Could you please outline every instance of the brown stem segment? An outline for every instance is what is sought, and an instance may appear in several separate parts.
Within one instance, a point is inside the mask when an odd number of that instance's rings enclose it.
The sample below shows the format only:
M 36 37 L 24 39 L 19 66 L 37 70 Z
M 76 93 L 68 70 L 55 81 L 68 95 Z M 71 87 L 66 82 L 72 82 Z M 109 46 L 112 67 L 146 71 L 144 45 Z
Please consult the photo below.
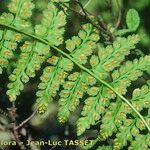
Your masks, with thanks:
M 34 117 L 37 112 L 38 109 L 36 109 L 30 116 L 17 126 L 14 128 L 17 130 L 21 129 L 24 125 L 25 125 Z
M 13 123 L 12 122 L 13 127 L 12 128 L 12 132 L 17 143 L 20 149 L 21 150 L 26 150 L 26 148 L 23 143 L 20 139 L 20 135 L 18 129 L 16 129 L 17 124 L 16 120 L 16 116 L 17 116 L 16 112 L 17 108 L 16 110 L 15 105 L 13 102 L 13 106 L 10 108 L 8 108 L 8 110 L 9 114 L 12 119 Z

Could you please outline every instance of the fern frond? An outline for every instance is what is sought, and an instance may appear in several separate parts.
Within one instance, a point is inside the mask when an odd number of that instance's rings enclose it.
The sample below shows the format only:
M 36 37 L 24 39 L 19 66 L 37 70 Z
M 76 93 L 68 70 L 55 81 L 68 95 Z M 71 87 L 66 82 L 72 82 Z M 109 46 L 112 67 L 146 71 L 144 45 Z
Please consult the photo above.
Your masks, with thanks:
M 136 115 L 130 107 L 125 103 L 118 99 L 117 98 L 116 102 L 110 104 L 109 109 L 103 117 L 102 119 L 102 123 L 100 132 L 100 136 L 102 141 L 106 139 L 111 136 L 112 136 L 112 134 L 116 133 L 116 137 L 114 141 L 115 142 L 114 147 L 115 150 L 121 149 L 125 146 L 130 142 L 131 146 L 129 147 L 132 149 L 134 149 L 133 143 L 135 143 L 138 138 L 141 137 L 145 138 L 145 139 L 143 143 L 144 144 L 138 145 L 139 150 L 143 148 L 146 149 L 148 148 L 148 144 L 149 134 L 144 134 L 140 131 L 144 131 L 146 128 L 142 121 L 138 118 L 137 119 Z M 135 89 L 133 93 L 132 99 L 130 100 L 133 106 L 140 112 L 150 108 L 150 104 L 149 99 L 150 94 L 149 87 L 145 85 L 140 89 Z M 148 124 L 150 125 L 149 111 L 148 109 L 148 113 L 146 117 L 145 115 L 145 119 L 146 119 Z M 130 117 L 127 116 L 131 115 L 130 116 Z M 135 138 L 136 140 L 133 139 Z M 119 132 L 118 130 L 119 128 Z
M 90 128 L 90 125 L 94 125 L 101 117 L 101 115 L 103 115 L 106 106 L 107 108 L 110 102 L 110 99 L 114 99 L 116 97 L 115 93 L 110 90 L 109 88 L 103 87 L 101 85 L 100 89 L 99 87 L 94 87 L 94 90 L 95 88 L 97 92 L 91 97 L 85 100 L 85 104 L 83 108 L 83 110 L 81 114 L 84 117 L 81 117 L 78 121 L 77 125 L 78 129 L 78 135 L 81 135 L 85 130 Z M 110 46 L 106 47 L 108 53 L 104 52 L 106 51 L 103 49 L 104 55 L 103 55 L 99 53 L 99 57 L 102 58 L 99 62 L 96 56 L 93 55 L 91 59 L 91 64 L 93 67 L 94 72 L 98 74 L 101 78 L 108 77 L 110 73 L 109 72 L 108 66 L 106 67 L 108 70 L 104 69 L 105 67 L 103 66 L 104 62 L 105 59 L 106 63 L 110 61 L 108 60 L 115 60 L 119 58 L 121 60 L 116 61 L 117 64 L 109 65 L 111 67 L 110 71 L 111 71 L 121 63 L 125 57 L 125 55 L 128 55 L 130 50 L 130 49 L 134 48 L 134 43 L 135 45 L 138 41 L 138 36 L 134 35 L 133 36 L 129 36 L 127 40 L 128 40 L 130 44 L 128 45 L 126 44 L 125 46 L 126 39 L 122 38 L 119 39 L 119 42 L 118 41 L 113 44 L 114 47 Z M 144 58 L 146 59 L 143 65 L 148 63 L 148 58 Z M 120 46 L 122 47 L 116 45 L 121 45 L 118 43 L 121 43 L 120 41 L 121 41 L 124 43 Z M 125 51 L 123 51 L 123 50 L 126 45 Z M 108 52 L 112 52 L 114 54 L 111 54 Z M 145 67 L 143 67 L 141 66 L 141 69 Z M 121 86 L 125 87 L 126 86 L 122 85 Z M 120 88 L 120 86 L 115 86 L 118 87 Z M 141 62 L 141 64 L 139 63 L 141 65 L 143 64 Z M 120 84 L 120 80 L 118 83 Z M 121 56 L 121 57 L 118 56 L 122 55 Z M 89 96 L 91 96 L 90 93 Z M 120 55 L 119 53 L 120 50 Z M 116 47 L 116 51 L 115 49 Z
M 88 74 L 82 73 L 84 72 L 78 73 L 79 72 L 74 72 L 74 73 L 68 76 L 68 80 L 63 84 L 63 88 L 64 88 L 60 93 L 59 107 L 58 116 L 60 122 L 62 123 L 66 122 L 69 118 L 70 117 L 70 113 L 75 111 L 80 102 L 80 99 L 83 98 L 83 97 L 86 92 L 88 88 L 88 86 L 87 82 L 83 81 L 86 79 L 84 78 L 88 78 Z M 64 93 L 68 93 L 67 95 Z
M 20 95 L 20 91 L 23 90 L 23 83 L 27 83 L 29 79 L 24 81 L 24 76 L 28 77 L 34 77 L 35 75 L 35 71 L 38 71 L 41 67 L 42 64 L 51 54 L 49 50 L 49 46 L 42 43 L 40 42 L 34 41 L 32 42 L 27 42 L 22 46 L 24 50 L 21 54 L 20 58 L 17 63 L 17 65 L 13 72 L 13 73 L 10 77 L 10 81 L 12 82 L 8 84 L 9 91 L 8 89 L 7 94 L 8 95 L 11 101 L 12 101 L 16 100 L 16 96 Z M 35 28 L 35 35 L 37 35 L 42 38 L 44 38 L 52 44 L 57 46 L 61 44 L 63 40 L 64 26 L 66 23 L 66 17 L 64 12 L 60 10 L 51 2 L 48 4 L 48 8 L 44 11 L 43 16 L 43 20 L 42 20 L 40 25 L 36 25 Z M 24 64 L 21 68 L 20 64 Z M 24 72 L 24 74 L 23 74 L 19 72 Z M 15 77 L 19 80 L 14 79 Z M 13 86 L 16 85 L 18 86 Z
M 18 17 L 18 19 L 20 18 L 25 19 L 30 18 L 32 14 L 32 10 L 34 7 L 34 3 L 33 5 L 32 0 L 10 0 L 12 1 L 8 4 L 8 8 L 11 13 L 17 16 L 14 17 Z
M 26 0 L 28 1 L 22 0 L 11 0 L 8 7 L 10 13 L 3 13 L 0 17 L 0 22 L 3 23 L 14 26 L 21 30 L 25 30 L 29 32 L 31 32 L 32 28 L 31 29 L 31 24 L 29 20 L 29 17 L 30 19 L 32 12 L 33 7 L 34 9 L 34 3 L 33 5 L 32 0 Z M 17 48 L 18 44 L 21 40 L 22 39 L 22 35 L 11 30 L 3 29 L 5 30 L 0 29 L 0 67 L 0 72 L 1 74 L 4 67 L 7 68 L 9 61 L 14 56 L 14 52 Z
M 36 25 L 35 28 L 35 34 L 40 37 L 43 38 L 48 41 L 53 45 L 59 46 L 58 45 L 62 44 L 63 40 L 63 36 L 65 29 L 64 31 L 64 27 L 66 24 L 66 15 L 64 11 L 60 10 L 56 7 L 54 3 L 50 2 L 49 1 L 48 7 L 43 13 L 43 17 L 41 21 L 41 23 L 40 25 Z
M 79 99 L 81 99 L 86 89 L 86 85 L 82 80 L 83 77 L 80 73 L 79 77 L 76 77 L 76 81 L 73 82 L 71 78 L 75 78 L 74 75 L 77 75 L 77 73 L 73 73 L 75 74 L 71 75 L 68 77 L 69 81 L 64 83 L 63 86 L 64 88 L 65 89 L 60 92 L 60 97 L 61 97 L 59 102 L 60 106 L 58 115 L 59 119 L 60 122 L 64 122 L 69 118 L 70 112 L 70 111 L 74 111 L 76 107 L 79 103 Z M 66 47 L 69 51 L 73 51 L 71 53 L 72 57 L 78 58 L 81 60 L 77 60 L 81 63 L 86 63 L 87 59 L 88 56 L 92 54 L 93 51 L 96 46 L 96 40 L 98 40 L 99 39 L 97 34 L 94 32 L 96 32 L 93 27 L 89 24 L 85 24 L 87 25 L 83 25 L 83 30 L 80 31 L 78 36 L 76 37 L 74 37 L 66 42 Z M 63 61 L 64 60 L 69 62 L 64 62 L 62 66 L 66 66 L 69 70 L 67 71 L 71 71 L 73 66 L 71 62 L 67 59 L 64 59 L 64 58 L 59 62 L 62 63 Z M 45 108 L 51 100 L 45 99 L 43 99 L 43 103 L 41 99 L 41 102 L 39 103 L 38 101 L 38 103 L 41 107 L 38 109 L 43 110 L 43 108 Z M 86 56 L 82 62 L 82 58 L 80 58 L 80 53 L 81 53 Z M 61 84 L 58 79 L 58 91 Z M 74 92 L 80 95 L 76 96 L 74 94 Z M 83 88 L 80 92 L 79 90 L 82 86 Z M 74 45 L 74 49 L 70 47 Z M 58 64 L 55 68 L 59 67 L 59 65 Z M 53 81 L 55 78 L 55 76 L 53 76 Z M 58 76 L 60 76 L 62 75 L 59 75 L 57 72 Z M 63 71 L 63 68 L 60 70 Z M 69 65 L 71 68 L 69 69 Z M 49 95 L 51 96 L 50 92 Z M 62 79 L 65 80 L 65 79 L 66 78 Z M 51 85 L 53 85 L 52 82 Z M 48 87 L 51 88 L 51 87 L 52 86 Z M 46 106 L 45 104 L 46 102 Z
M 150 123 L 150 113 L 149 115 L 150 109 L 150 91 L 149 82 L 148 80 L 147 85 L 142 86 L 142 88 L 140 89 L 136 89 L 133 91 L 132 98 L 132 103 L 135 108 L 140 112 L 142 111 L 146 111 L 147 109 L 147 116 L 146 114 L 145 118 L 147 121 L 149 125 Z M 145 126 L 143 124 L 140 119 L 137 119 L 136 125 L 139 130 L 145 130 Z
M 94 90 L 94 92 L 92 92 L 96 94 L 92 94 L 94 96 L 89 97 L 85 100 L 85 104 L 81 113 L 82 117 L 77 121 L 77 130 L 78 135 L 80 135 L 85 132 L 85 130 L 90 128 L 90 126 L 96 124 L 96 120 L 97 121 L 102 117 L 100 116 L 104 113 L 105 107 L 106 104 L 107 106 L 109 101 L 108 101 L 104 98 L 103 97 L 102 92 L 103 94 L 102 90 L 103 92 L 103 86 L 99 88 L 97 87 L 92 87 L 92 90 Z M 95 92 L 96 90 L 96 93 Z
M 141 77 L 144 71 L 148 71 L 150 68 L 150 64 L 149 66 L 150 60 L 150 56 L 144 56 L 146 57 L 141 57 L 138 61 L 136 58 L 133 62 L 131 61 L 126 62 L 125 64 L 121 66 L 119 70 L 115 70 L 112 74 L 113 82 L 111 83 L 114 88 L 123 95 L 126 94 L 127 90 L 128 89 L 126 88 L 130 86 L 132 81 L 136 81 L 139 77 Z
M 123 148 L 123 146 L 126 146 L 128 141 L 131 142 L 133 139 L 131 132 L 132 128 L 134 128 L 134 126 L 135 120 L 129 119 L 127 121 L 126 119 L 126 124 L 123 124 L 119 129 L 119 131 L 116 135 L 115 143 L 114 148 L 116 150 Z
M 46 66 L 43 70 L 43 74 L 40 78 L 41 82 L 39 84 L 37 94 L 37 103 L 38 111 L 41 115 L 48 109 L 48 105 L 55 97 L 60 98 L 59 101 L 58 118 L 61 123 L 67 122 L 70 116 L 78 107 L 81 99 L 83 103 L 83 107 L 81 111 L 81 115 L 77 121 L 77 134 L 79 136 L 92 126 L 99 125 L 100 129 L 99 135 L 96 139 L 94 144 L 99 141 L 107 144 L 97 148 L 99 149 L 122 149 L 128 147 L 136 150 L 137 146 L 133 145 L 139 142 L 140 137 L 144 139 L 140 145 L 137 144 L 140 149 L 149 149 L 150 116 L 150 104 L 149 99 L 150 95 L 149 84 L 145 85 L 140 89 L 135 89 L 132 97 L 128 100 L 123 96 L 128 92 L 127 89 L 132 83 L 142 76 L 144 71 L 149 71 L 150 67 L 150 55 L 131 61 L 126 61 L 125 57 L 130 54 L 130 51 L 135 49 L 135 45 L 139 42 L 139 35 L 131 35 L 126 38 L 121 37 L 117 37 L 114 43 L 105 47 L 103 47 L 98 45 L 99 39 L 99 31 L 89 23 L 84 24 L 78 34 L 65 42 L 63 38 L 66 23 L 67 7 L 63 6 L 59 8 L 59 3 L 67 3 L 68 5 L 69 0 L 53 0 L 49 2 L 48 7 L 44 12 L 41 24 L 37 25 L 33 28 L 29 18 L 32 14 L 31 11 L 33 7 L 31 0 L 12 0 L 9 5 L 9 9 L 10 13 L 4 13 L 0 18 L 0 25 L 4 27 L 0 31 L 0 71 L 8 65 L 8 60 L 14 57 L 13 51 L 17 49 L 21 50 L 19 58 L 16 63 L 15 68 L 9 78 L 10 82 L 8 86 L 7 96 L 8 94 L 10 101 L 15 101 L 17 97 L 24 88 L 24 84 L 28 82 L 31 77 L 35 77 L 36 73 L 44 62 Z M 66 49 L 70 52 L 65 52 L 57 47 L 64 43 L 66 44 Z M 106 146 L 111 139 L 111 146 Z M 56 49 L 56 54 L 51 51 Z M 25 34 L 28 38 L 24 37 Z
M 63 88 L 64 88 L 60 93 L 59 108 L 58 117 L 60 122 L 66 122 L 66 119 L 67 121 L 70 115 L 70 111 L 74 111 L 76 108 L 76 107 L 79 103 L 79 98 L 82 98 L 83 97 L 83 93 L 82 90 L 83 90 L 81 86 L 82 79 L 81 75 L 77 72 L 75 72 L 69 76 L 68 77 L 68 81 L 67 81 L 63 84 Z
M 98 53 L 100 63 L 97 64 L 93 69 L 93 70 L 99 77 L 103 79 L 107 78 L 108 75 L 110 71 L 114 70 L 115 68 L 119 66 L 121 62 L 125 59 L 125 56 L 129 55 L 131 50 L 132 50 L 136 47 L 135 46 L 139 41 L 139 36 L 137 35 L 131 35 L 126 38 L 123 38 L 119 37 L 112 45 L 109 45 L 105 48 L 99 46 Z
M 98 52 L 99 56 L 99 61 L 97 57 L 93 55 L 91 59 L 91 64 L 93 68 L 92 70 L 101 78 L 106 78 L 110 75 L 109 71 L 112 71 L 115 67 L 119 66 L 122 61 L 124 60 L 125 56 L 129 54 L 131 49 L 133 49 L 134 48 L 136 43 L 139 41 L 139 37 L 136 35 L 131 35 L 133 36 L 129 36 L 127 39 L 123 38 L 118 38 L 118 40 L 112 44 L 114 45 L 112 46 L 107 46 L 105 50 L 104 48 L 100 48 Z M 85 117 L 80 118 L 77 125 L 78 127 L 78 135 L 82 134 L 85 130 L 86 129 L 90 128 L 91 123 L 93 125 L 94 125 L 96 121 L 100 119 L 100 115 L 101 115 L 104 113 L 105 107 L 109 105 L 109 100 L 113 98 L 115 98 L 115 93 L 113 92 L 109 89 L 105 87 L 98 88 L 97 86 L 97 89 L 99 89 L 96 95 L 93 95 L 97 97 L 92 97 L 88 98 L 85 102 L 85 106 L 83 108 L 82 115 Z M 147 63 L 146 61 L 145 64 Z M 98 94 L 99 92 L 99 96 Z
M 139 135 L 135 138 L 136 139 L 131 142 L 131 147 L 130 145 L 129 150 L 138 150 L 143 149 L 144 150 L 148 150 L 150 145 L 150 135 Z
M 84 72 L 78 73 L 74 72 L 71 76 L 68 77 L 68 81 L 64 83 L 63 87 L 65 88 L 60 92 L 60 98 L 59 103 L 60 107 L 59 108 L 58 117 L 60 122 L 66 122 L 68 119 L 70 115 L 70 112 L 72 112 L 75 110 L 79 103 L 81 98 L 83 97 L 86 92 L 87 88 L 88 90 L 88 85 L 95 83 L 95 79 L 94 78 L 89 76 L 88 74 Z M 66 41 L 66 49 L 70 51 L 71 52 L 70 54 L 75 60 L 81 64 L 86 64 L 87 62 L 88 56 L 89 56 L 93 53 L 95 48 L 96 48 L 96 44 L 99 39 L 98 31 L 94 29 L 92 25 L 90 24 L 86 24 L 82 26 L 82 30 L 78 33 L 78 36 L 75 36 L 70 39 Z M 71 78 L 75 79 L 76 80 L 69 79 Z M 67 93 L 68 93 L 68 95 L 64 94 Z
M 150 56 L 144 56 L 146 57 L 142 57 L 138 60 L 136 59 L 132 61 L 128 61 L 118 69 L 113 71 L 112 75 L 112 82 L 110 83 L 121 95 L 125 95 L 127 91 L 127 89 L 131 84 L 132 81 L 136 81 L 138 78 L 142 76 L 144 71 L 148 71 L 150 68 L 149 62 L 150 60 Z M 116 96 L 117 95 L 108 88 L 105 88 L 105 95 L 109 95 L 109 99 L 110 98 L 114 99 Z
M 49 66 L 45 68 L 42 76 L 41 77 L 41 82 L 38 87 L 39 87 L 39 90 L 36 95 L 37 95 L 38 98 L 37 98 L 38 112 L 41 114 L 45 113 L 49 104 L 53 99 L 56 95 L 58 90 L 59 90 L 60 86 L 61 85 L 65 82 L 64 81 L 68 74 L 67 72 L 71 71 L 73 68 L 73 63 L 69 60 L 65 58 L 58 58 L 54 56 L 48 61 L 54 66 Z M 67 94 L 66 92 L 65 94 Z
M 70 55 L 78 62 L 81 64 L 86 64 L 87 62 L 88 55 L 89 57 L 93 52 L 93 51 L 97 46 L 96 44 L 99 39 L 98 31 L 90 24 L 86 24 L 82 26 L 82 30 L 78 33 L 78 36 L 71 37 L 73 38 L 66 41 L 66 49 L 70 51 L 71 53 Z
M 20 96 L 20 91 L 23 90 L 24 86 L 24 83 L 27 83 L 29 81 L 29 77 L 34 77 L 35 75 L 35 71 L 39 70 L 41 66 L 41 65 L 45 59 L 44 56 L 40 55 L 39 55 L 35 52 L 36 50 L 36 45 L 32 45 L 34 44 L 29 42 L 24 42 L 26 43 L 19 49 L 21 49 L 21 53 L 20 58 L 17 63 L 16 66 L 16 67 L 13 72 L 9 77 L 10 81 L 11 81 L 8 85 L 8 89 L 7 94 L 12 102 L 13 101 L 14 101 L 19 94 Z M 46 51 L 49 51 L 49 47 L 47 47 Z M 38 47 L 39 48 L 40 48 L 38 43 L 36 43 Z M 43 49 L 42 49 L 43 51 L 45 50 Z M 45 49 L 45 44 L 44 47 Z

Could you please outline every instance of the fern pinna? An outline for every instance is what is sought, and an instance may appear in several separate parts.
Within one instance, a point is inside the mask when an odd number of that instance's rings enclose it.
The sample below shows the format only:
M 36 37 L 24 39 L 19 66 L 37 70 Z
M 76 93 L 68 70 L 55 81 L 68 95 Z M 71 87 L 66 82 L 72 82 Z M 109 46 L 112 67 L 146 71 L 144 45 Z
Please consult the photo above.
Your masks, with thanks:
M 31 17 L 34 6 L 32 0 L 10 0 L 8 7 L 9 13 L 3 13 L 0 18 L 0 72 L 2 73 L 3 69 L 10 67 L 11 62 L 15 60 L 15 65 L 11 66 L 13 70 L 9 77 L 8 89 L 7 94 L 11 102 L 14 102 L 20 94 L 24 87 L 31 77 L 35 77 L 37 71 L 40 70 L 43 63 L 47 64 L 43 71 L 36 95 L 37 97 L 36 104 L 39 114 L 44 114 L 55 97 L 59 96 L 58 120 L 62 123 L 67 122 L 73 112 L 77 109 L 81 102 L 84 103 L 79 119 L 77 121 L 77 135 L 80 136 L 95 125 L 100 125 L 97 129 L 99 133 L 94 141 L 93 139 L 93 144 L 82 148 L 89 149 L 97 143 L 100 143 L 102 146 L 97 147 L 97 150 L 106 149 L 111 149 L 118 150 L 128 146 L 128 149 L 135 150 L 141 149 L 148 150 L 150 146 L 150 83 L 149 81 L 141 87 L 134 90 L 132 96 L 126 99 L 127 92 L 132 83 L 142 77 L 143 73 L 150 70 L 150 56 L 148 55 L 130 61 L 126 59 L 130 52 L 135 50 L 136 46 L 140 40 L 140 36 L 135 34 L 122 37 L 123 33 L 127 33 L 136 30 L 131 18 L 127 15 L 127 24 L 129 29 L 124 29 L 117 32 L 113 43 L 105 46 L 100 42 L 101 36 L 101 32 L 91 23 L 86 23 L 81 26 L 81 29 L 77 35 L 67 40 L 64 40 L 63 35 L 65 31 L 65 27 L 67 20 L 68 12 L 67 7 L 69 4 L 69 0 L 51 0 L 48 5 L 46 10 L 44 10 L 42 19 L 40 24 L 34 26 L 31 21 Z M 112 141 L 110 145 L 102 145 L 103 141 L 108 141 Z M 18 60 L 16 60 L 15 53 L 19 50 L 20 52 Z M 65 45 L 64 51 L 58 47 L 62 44 Z M 147 111 L 146 115 L 142 116 L 142 111 Z M 132 9 L 130 13 L 135 13 Z M 59 53 L 52 53 L 55 51 Z

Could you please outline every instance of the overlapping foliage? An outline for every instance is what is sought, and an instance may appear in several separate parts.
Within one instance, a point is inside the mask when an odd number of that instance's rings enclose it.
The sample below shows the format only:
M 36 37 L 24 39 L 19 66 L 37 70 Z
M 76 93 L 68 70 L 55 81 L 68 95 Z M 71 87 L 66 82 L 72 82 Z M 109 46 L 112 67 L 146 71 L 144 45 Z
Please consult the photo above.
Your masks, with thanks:
M 67 122 L 71 115 L 78 107 L 82 102 L 83 106 L 77 124 L 77 134 L 80 136 L 93 126 L 99 124 L 98 130 L 99 132 L 98 137 L 96 137 L 96 141 L 105 141 L 112 140 L 111 145 L 104 145 L 97 148 L 98 150 L 103 149 L 121 149 L 125 147 L 132 150 L 142 149 L 146 150 L 150 148 L 150 87 L 149 81 L 140 88 L 134 90 L 131 98 L 126 99 L 125 97 L 128 90 L 132 83 L 142 77 L 143 73 L 150 70 L 150 56 L 148 55 L 128 61 L 127 58 L 131 51 L 134 51 L 137 45 L 140 41 L 140 35 L 132 34 L 127 37 L 122 35 L 136 30 L 139 24 L 139 18 L 137 12 L 131 9 L 127 16 L 127 27 L 130 29 L 124 29 L 117 32 L 114 42 L 104 47 L 100 42 L 101 32 L 90 23 L 83 24 L 78 34 L 67 40 L 64 40 L 63 35 L 65 31 L 65 27 L 67 20 L 68 11 L 66 5 L 68 5 L 69 0 L 56 0 L 50 1 L 47 8 L 43 13 L 43 17 L 40 24 L 34 27 L 31 23 L 32 10 L 34 7 L 32 0 L 11 0 L 8 7 L 9 13 L 3 13 L 0 18 L 0 23 L 1 27 L 0 32 L 0 71 L 2 74 L 3 68 L 8 68 L 11 60 L 15 62 L 14 69 L 9 77 L 8 89 L 7 94 L 11 102 L 16 101 L 17 97 L 24 88 L 25 83 L 29 82 L 29 79 L 35 77 L 37 71 L 41 69 L 42 64 L 46 63 L 46 67 L 42 70 L 43 73 L 40 78 L 40 81 L 36 95 L 37 97 L 36 104 L 39 114 L 45 113 L 52 101 L 59 96 L 58 120 L 62 123 Z M 16 61 L 15 55 L 16 51 L 19 51 L 19 57 Z M 60 44 L 65 44 L 64 50 L 59 49 Z M 142 116 L 142 112 L 147 112 L 146 115 Z M 58 4 L 65 4 L 58 8 Z M 52 53 L 55 51 L 59 53 Z

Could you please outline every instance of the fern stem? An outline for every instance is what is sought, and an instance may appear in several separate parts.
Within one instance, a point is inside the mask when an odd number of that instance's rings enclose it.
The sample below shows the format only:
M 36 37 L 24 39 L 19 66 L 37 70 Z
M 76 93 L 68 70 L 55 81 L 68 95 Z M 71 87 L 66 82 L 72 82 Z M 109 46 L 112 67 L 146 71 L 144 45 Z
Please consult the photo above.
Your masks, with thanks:
M 83 6 L 83 10 L 84 9 L 90 4 L 92 0 L 88 0 L 88 2 Z M 81 14 L 82 10 L 82 8 L 80 11 Z
M 126 103 L 128 104 L 131 109 L 135 112 L 142 121 L 150 133 L 150 128 L 143 116 L 139 113 L 133 105 L 123 96 L 117 91 L 109 84 L 103 80 L 101 79 L 95 74 L 93 73 L 95 72 L 91 71 L 85 67 L 74 60 L 71 56 L 60 49 L 56 47 L 47 41 L 36 36 L 32 34 L 27 33 L 23 31 L 21 31 L 18 29 L 10 25 L 5 24 L 1 23 L 0 22 L 0 26 L 2 26 L 10 29 L 23 34 L 35 39 L 45 44 L 50 46 L 51 47 L 55 50 L 62 54 L 62 55 L 66 57 L 76 64 L 79 68 L 83 70 L 92 76 L 104 85 L 110 89 L 119 97 Z

